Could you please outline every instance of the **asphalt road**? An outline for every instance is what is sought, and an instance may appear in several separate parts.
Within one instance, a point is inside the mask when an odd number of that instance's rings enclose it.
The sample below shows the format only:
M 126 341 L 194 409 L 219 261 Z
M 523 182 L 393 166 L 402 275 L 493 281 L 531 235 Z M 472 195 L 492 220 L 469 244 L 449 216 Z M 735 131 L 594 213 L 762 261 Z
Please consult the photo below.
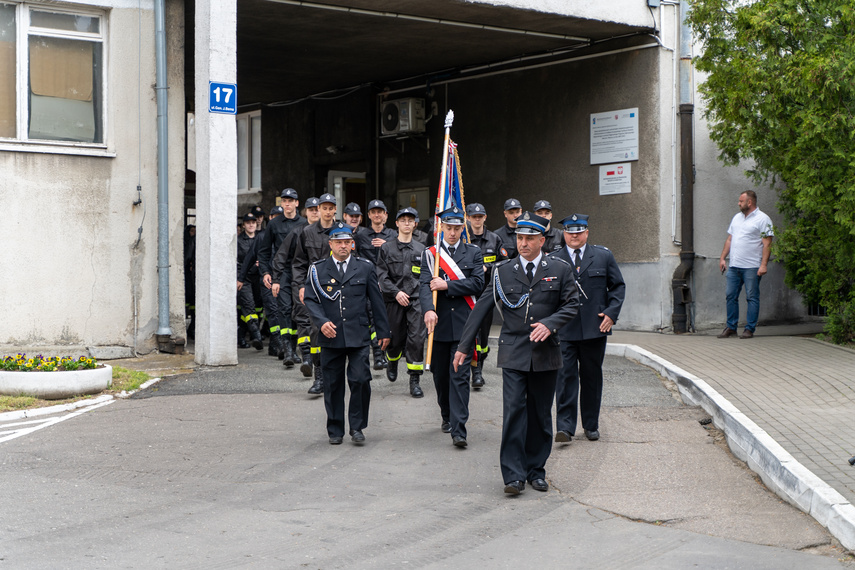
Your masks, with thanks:
M 851 561 L 815 521 L 774 496 L 722 446 L 718 433 L 701 425 L 705 412 L 681 405 L 650 369 L 609 356 L 600 442 L 579 439 L 555 447 L 546 469 L 551 491 L 541 494 L 529 488 L 517 498 L 504 495 L 498 460 L 501 420 L 500 374 L 491 357 L 486 368 L 487 388 L 472 394 L 468 449 L 458 449 L 440 429 L 440 418 L 429 373 L 425 377 L 425 399 L 411 399 L 404 378 L 393 384 L 376 372 L 366 444 L 328 445 L 323 401 L 306 395 L 310 382 L 263 354 L 242 350 L 239 367 L 204 369 L 169 378 L 134 396 L 0 445 L 0 568 L 475 568 L 710 568 L 791 569 L 851 567 Z

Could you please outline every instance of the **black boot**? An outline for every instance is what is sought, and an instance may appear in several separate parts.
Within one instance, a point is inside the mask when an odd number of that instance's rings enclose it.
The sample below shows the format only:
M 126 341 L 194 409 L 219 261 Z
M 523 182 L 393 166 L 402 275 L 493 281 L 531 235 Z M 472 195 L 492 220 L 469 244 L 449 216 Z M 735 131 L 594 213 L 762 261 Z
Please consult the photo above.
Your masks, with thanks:
M 287 338 L 278 333 L 277 338 L 277 356 L 279 360 L 284 360 L 285 355 L 286 351 L 285 345 L 287 344 Z
M 372 343 L 374 361 L 373 370 L 381 370 L 386 368 L 388 364 L 385 357 L 382 349 L 380 349 L 379 344 L 375 339 Z
M 471 384 L 474 389 L 478 390 L 483 387 L 485 383 L 482 374 L 483 370 L 483 366 L 486 358 L 486 354 L 479 354 L 478 359 L 477 365 L 471 368 Z
M 322 370 L 320 366 L 315 366 L 314 372 L 315 376 L 315 379 L 313 384 L 308 391 L 308 393 L 314 395 L 318 395 L 323 394 L 324 386 L 324 382 Z
M 279 352 L 279 333 L 274 331 L 270 333 L 268 344 L 268 355 L 272 356 L 277 357 Z
M 285 351 L 283 360 L 283 364 L 287 369 L 291 369 L 298 360 L 298 358 L 294 351 L 294 344 L 292 343 L 293 335 L 286 335 L 282 343 Z
M 420 375 L 416 374 L 410 374 L 409 379 L 409 383 L 410 393 L 413 398 L 420 398 L 424 396 L 423 392 L 420 386 Z
M 244 321 L 240 320 L 238 324 L 237 335 L 237 347 L 241 349 L 249 348 L 250 344 L 246 340 L 247 325 Z
M 304 377 L 308 378 L 312 376 L 313 367 L 312 362 L 312 357 L 309 343 L 301 343 L 299 347 L 301 354 L 301 363 L 300 370 Z
M 263 349 L 263 343 L 260 331 L 257 323 L 255 319 L 251 319 L 246 322 L 246 327 L 249 332 L 250 336 L 250 340 L 252 345 L 255 349 L 259 351 Z
M 386 373 L 387 379 L 391 382 L 396 382 L 398 375 L 398 365 L 400 358 L 393 360 L 388 360 L 387 364 Z

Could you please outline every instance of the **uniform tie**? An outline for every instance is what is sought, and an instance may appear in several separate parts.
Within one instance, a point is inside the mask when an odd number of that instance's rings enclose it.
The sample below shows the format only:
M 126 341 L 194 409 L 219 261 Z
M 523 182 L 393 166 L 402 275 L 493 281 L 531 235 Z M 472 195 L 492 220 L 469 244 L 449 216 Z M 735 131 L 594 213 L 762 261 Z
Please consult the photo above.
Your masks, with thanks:
M 534 263 L 532 262 L 528 262 L 527 265 L 526 274 L 530 283 L 534 282 L 533 281 L 534 267 Z
M 577 272 L 579 272 L 581 267 L 581 250 L 579 249 L 575 249 L 574 251 L 575 255 L 575 259 L 574 263 L 576 267 Z
M 456 250 L 456 248 L 454 247 L 449 247 L 448 249 L 450 256 L 452 256 L 453 257 Z
M 339 261 L 337 262 L 338 266 L 338 269 L 340 277 L 341 278 L 343 279 L 345 272 L 345 261 Z

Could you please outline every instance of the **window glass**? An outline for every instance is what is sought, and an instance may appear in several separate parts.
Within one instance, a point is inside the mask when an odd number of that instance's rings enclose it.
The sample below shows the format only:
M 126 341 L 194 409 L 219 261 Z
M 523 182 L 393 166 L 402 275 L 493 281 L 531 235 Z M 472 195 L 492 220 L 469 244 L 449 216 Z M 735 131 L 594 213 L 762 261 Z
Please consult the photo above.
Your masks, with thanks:
M 261 188 L 261 116 L 253 116 L 251 119 L 251 175 L 250 188 Z
M 241 117 L 237 119 L 237 136 L 238 158 L 238 189 L 244 190 L 248 190 L 248 181 L 247 177 L 248 171 L 248 124 L 247 117 Z
M 66 31 L 88 33 L 100 33 L 100 18 L 91 16 L 81 15 L 65 14 L 32 10 L 30 14 L 31 27 L 47 28 Z
M 29 101 L 30 99 L 28 138 L 38 139 L 103 143 L 101 123 L 100 95 L 101 89 L 101 43 L 81 40 L 30 35 L 29 40 Z
M 0 4 L 0 137 L 14 138 L 16 134 L 16 9 L 13 5 Z

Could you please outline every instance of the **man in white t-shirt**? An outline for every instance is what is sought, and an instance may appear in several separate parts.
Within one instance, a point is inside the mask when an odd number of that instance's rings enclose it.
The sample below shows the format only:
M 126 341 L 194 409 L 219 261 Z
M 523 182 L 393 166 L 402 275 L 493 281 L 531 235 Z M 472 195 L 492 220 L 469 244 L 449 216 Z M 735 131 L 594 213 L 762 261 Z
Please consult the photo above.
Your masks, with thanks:
M 773 234 L 773 227 L 770 217 L 757 208 L 757 197 L 754 191 L 749 190 L 740 194 L 738 202 L 740 210 L 733 218 L 728 229 L 728 235 L 721 254 L 719 266 L 723 274 L 727 269 L 726 296 L 727 318 L 726 328 L 719 334 L 717 338 L 727 338 L 736 334 L 739 315 L 738 298 L 743 284 L 745 284 L 747 308 L 747 321 L 741 339 L 753 338 L 759 315 L 759 284 L 762 276 L 766 274 Z M 729 253 L 731 266 L 728 268 L 726 259 Z

